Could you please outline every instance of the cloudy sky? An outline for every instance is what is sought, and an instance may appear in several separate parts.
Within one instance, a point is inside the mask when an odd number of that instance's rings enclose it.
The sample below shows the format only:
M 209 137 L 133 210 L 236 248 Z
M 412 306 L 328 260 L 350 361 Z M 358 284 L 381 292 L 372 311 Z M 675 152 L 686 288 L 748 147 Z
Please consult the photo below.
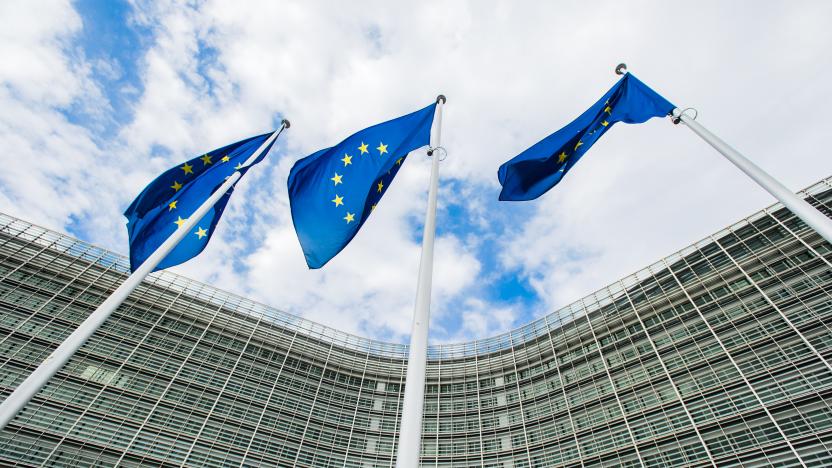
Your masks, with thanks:
M 321 270 L 308 271 L 291 224 L 286 189 L 288 171 L 297 159 L 337 142 L 360 128 L 424 107 L 440 93 L 447 95 L 442 136 L 449 155 L 442 164 L 431 340 L 449 342 L 493 335 L 568 304 L 771 203 L 772 199 L 691 132 L 662 118 L 635 127 L 621 124 L 605 135 L 557 187 L 533 203 L 498 202 L 497 166 L 585 111 L 615 82 L 614 65 L 625 60 L 632 72 L 678 106 L 697 108 L 700 121 L 795 191 L 832 173 L 832 159 L 828 155 L 832 29 L 831 2 L 603 2 L 380 2 L 248 1 L 132 2 L 0 1 L 0 211 L 126 254 L 125 208 L 147 183 L 167 168 L 212 149 L 275 128 L 284 116 L 293 123 L 268 158 L 243 179 L 205 253 L 174 271 L 345 331 L 392 341 L 406 342 L 412 313 L 430 163 L 421 150 L 410 157 L 377 210 L 348 248 Z

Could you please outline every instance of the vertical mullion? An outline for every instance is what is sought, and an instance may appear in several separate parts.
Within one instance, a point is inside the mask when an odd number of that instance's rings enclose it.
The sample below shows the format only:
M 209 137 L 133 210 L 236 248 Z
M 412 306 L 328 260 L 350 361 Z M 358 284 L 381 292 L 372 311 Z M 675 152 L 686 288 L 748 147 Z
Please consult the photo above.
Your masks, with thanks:
M 168 383 L 160 393 L 159 396 L 142 423 L 140 425 L 131 439 L 124 448 L 121 455 L 115 465 L 120 464 L 127 455 L 130 449 L 134 444 L 148 423 L 158 407 L 195 352 L 199 347 L 200 343 L 208 333 L 215 319 L 221 312 L 225 304 L 223 302 L 216 310 L 200 335 L 195 341 L 194 345 L 177 369 L 176 373 L 171 377 Z
M 475 395 L 477 402 L 478 433 L 479 437 L 480 457 L 481 465 L 484 465 L 484 452 L 483 435 L 482 420 L 481 407 L 480 388 L 479 384 L 480 380 L 479 375 L 479 354 L 477 351 L 475 341 L 474 360 L 474 367 L 476 383 L 475 388 Z M 467 431 L 467 415 L 466 417 L 466 433 Z
M 714 458 L 703 437 L 679 390 L 663 360 L 651 336 L 650 336 L 647 328 L 641 317 L 624 284 L 619 281 L 618 283 L 621 287 L 624 294 L 637 319 L 639 324 L 644 332 L 646 340 L 648 341 L 666 377 L 690 423 L 708 457 L 710 464 L 716 468 L 716 464 Z M 658 287 L 662 288 L 662 292 L 666 294 L 657 280 Z M 612 294 L 609 295 L 612 299 Z
M 547 326 L 548 338 L 553 354 L 553 360 L 560 384 L 564 401 L 564 407 L 572 429 L 580 464 L 582 467 L 585 466 L 584 459 L 578 437 L 578 431 L 573 419 L 571 406 L 567 397 L 564 380 L 561 372 L 554 343 L 554 338 L 552 334 L 552 324 L 549 323 L 549 315 L 543 317 Z
M 639 449 L 627 417 L 627 414 L 622 403 L 617 389 L 612 377 L 604 355 L 602 351 L 602 346 L 598 340 L 593 327 L 589 311 L 587 310 L 583 298 L 579 301 L 583 310 L 593 339 L 597 348 L 597 351 L 610 384 L 615 399 L 621 412 L 622 419 L 632 442 L 637 457 L 642 467 L 646 466 L 645 465 L 640 453 Z M 603 313 L 599 309 L 599 316 L 603 318 Z
M 441 348 L 438 354 L 437 365 L 437 386 L 436 409 L 436 444 L 437 450 L 435 464 L 438 468 L 439 464 L 439 458 L 441 455 L 440 446 L 441 410 L 440 412 L 441 404 L 441 389 L 442 381 L 441 377 L 442 363 L 442 357 Z
M 245 355 L 245 352 L 249 345 L 264 315 L 261 314 L 252 328 L 252 330 L 241 349 L 240 354 L 237 358 L 222 386 L 218 392 L 215 400 L 211 407 L 208 411 L 204 421 L 196 435 L 193 437 L 193 441 L 181 463 L 180 466 L 185 466 L 201 436 L 222 396 L 238 365 Z
M 347 441 L 345 451 L 344 461 L 341 468 L 345 468 L 349 458 L 350 448 L 355 427 L 356 419 L 358 414 L 358 410 L 360 406 L 360 399 L 363 391 L 365 378 L 366 378 L 366 371 L 369 364 L 370 356 L 369 350 L 365 354 L 364 364 L 363 367 L 356 400 L 355 410 L 354 410 Z M 381 432 L 381 426 L 378 431 Z M 347 391 L 349 391 L 348 387 Z
M 749 282 L 761 295 L 770 306 L 778 313 L 781 318 L 787 325 L 825 366 L 832 372 L 832 366 L 805 336 L 786 315 L 750 276 L 742 266 L 727 251 L 712 235 L 710 239 L 718 246 L 722 253 L 728 257 L 733 264 Z
M 27 312 L 31 311 L 25 319 L 14 327 L 12 334 L 17 331 L 19 331 L 43 309 L 50 301 L 54 301 L 64 291 L 78 281 L 78 279 L 92 267 L 95 263 L 91 261 L 80 273 L 70 280 L 59 290 L 46 299 L 42 305 L 33 310 L 29 309 Z M 102 277 L 109 272 L 115 264 L 113 264 L 103 270 L 100 275 L 94 280 L 89 282 L 86 287 L 81 290 L 81 294 L 85 292 L 89 289 Z M 67 301 L 67 304 L 62 311 L 71 305 L 78 298 L 72 298 Z M 58 315 L 53 315 L 48 321 L 44 327 L 54 322 Z M 10 334 L 0 339 L 0 345 L 2 345 L 11 334 Z M 26 297 L 33 297 L 38 291 L 34 291 Z M 1 364 L 0 365 L 4 364 L 14 357 L 14 354 Z M 37 336 L 37 331 L 31 332 L 32 337 Z M 103 252 L 98 258 L 99 259 L 104 258 Z M 20 288 L 20 285 L 11 290 L 14 291 Z M 36 271 L 39 272 L 46 268 L 42 267 Z M 53 278 L 58 277 L 57 273 L 51 276 Z M 32 285 L 32 287 L 41 290 L 43 289 Z M 73 263 L 81 258 L 73 259 Z M 21 280 L 21 284 L 25 284 L 25 281 Z M 34 276 L 35 272 L 31 275 Z
M 297 466 L 298 460 L 301 454 L 301 450 L 304 446 L 306 433 L 314 412 L 314 409 L 320 389 L 322 385 L 329 362 L 329 359 L 331 355 L 334 344 L 330 343 L 329 349 L 326 356 L 324 366 L 322 367 L 321 376 L 310 406 L 309 415 L 306 420 L 305 426 L 300 438 L 300 443 L 299 443 L 293 466 Z
M 117 373 L 122 370 L 127 363 L 145 342 L 147 338 L 151 335 L 170 309 L 185 291 L 180 291 L 174 299 L 170 303 L 168 307 L 164 312 L 160 313 L 158 318 L 154 324 L 148 328 L 148 331 L 136 345 L 127 357 L 124 358 L 116 370 Z M 72 425 L 61 438 L 52 450 L 47 456 L 44 463 L 52 457 L 59 447 L 87 414 L 94 404 L 107 389 L 108 384 L 102 384 L 101 388 L 87 405 Z
M 394 421 L 393 441 L 391 445 L 391 449 L 389 467 L 392 468 L 396 461 L 397 446 L 398 440 L 398 435 L 400 431 L 401 417 L 403 405 L 402 401 L 405 391 L 407 365 L 402 365 L 400 369 L 399 382 L 400 391 L 397 396 L 396 410 L 397 416 Z M 410 353 L 404 352 L 401 358 L 406 362 Z
M 516 354 L 513 337 L 509 331 L 509 339 L 511 350 L 512 362 L 515 375 L 515 384 L 517 391 L 517 395 L 521 417 L 521 421 L 524 439 L 524 444 L 527 456 L 528 466 L 532 466 L 529 444 L 526 427 L 525 415 L 522 394 L 520 388 L 520 376 L 517 365 L 516 358 Z
M 802 467 L 806 468 L 806 465 L 771 412 L 752 385 L 741 368 L 730 353 L 716 332 L 709 323 L 699 307 L 693 300 L 666 260 L 663 259 L 662 262 L 679 286 L 685 296 L 708 329 L 725 355 L 739 374 L 743 381 L 755 398 L 762 409 L 766 414 Z
M 251 438 L 244 452 L 240 466 L 242 468 L 249 454 L 251 446 L 254 441 L 268 407 L 271 402 L 274 392 L 291 350 L 297 336 L 297 331 L 295 331 L 285 352 L 283 360 L 272 385 L 268 396 L 265 402 L 262 410 L 255 425 L 255 428 L 251 436 Z

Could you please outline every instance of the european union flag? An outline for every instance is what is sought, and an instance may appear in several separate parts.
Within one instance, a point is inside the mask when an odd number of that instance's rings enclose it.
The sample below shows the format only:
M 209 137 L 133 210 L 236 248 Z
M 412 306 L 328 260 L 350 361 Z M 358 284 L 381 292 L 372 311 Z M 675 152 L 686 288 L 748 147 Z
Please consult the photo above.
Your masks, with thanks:
M 176 229 L 182 226 L 191 214 L 237 170 L 244 174 L 249 168 L 264 158 L 272 146 L 266 147 L 253 164 L 243 166 L 246 161 L 273 133 L 268 133 L 243 140 L 207 153 L 168 170 L 159 176 L 144 189 L 124 213 L 128 220 L 128 229 L 131 271 L 135 271 Z M 233 187 L 201 219 L 194 232 L 186 236 L 159 264 L 154 271 L 181 264 L 199 254 L 206 246 L 232 193 Z
M 670 114 L 675 106 L 647 86 L 630 73 L 626 73 L 601 99 L 571 123 L 537 143 L 499 167 L 498 178 L 503 188 L 498 199 L 514 201 L 535 199 L 557 184 L 569 170 L 598 139 L 616 122 L 635 123 L 642 123 L 653 117 L 661 117 Z
M 335 146 L 321 150 L 297 161 L 291 170 L 288 180 L 289 197 L 294 225 L 309 268 L 320 268 L 344 248 L 357 233 L 388 188 L 409 153 L 416 149 L 429 144 L 435 108 L 434 104 L 416 112 L 359 131 Z

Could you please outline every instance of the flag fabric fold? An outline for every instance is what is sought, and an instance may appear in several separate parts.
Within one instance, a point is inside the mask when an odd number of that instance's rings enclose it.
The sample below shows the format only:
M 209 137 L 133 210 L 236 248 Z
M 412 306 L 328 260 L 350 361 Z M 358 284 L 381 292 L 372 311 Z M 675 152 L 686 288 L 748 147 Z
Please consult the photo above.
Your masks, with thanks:
M 675 106 L 643 83 L 630 73 L 626 73 L 606 94 L 591 107 L 572 122 L 529 148 L 499 167 L 498 178 L 502 188 L 498 199 L 506 201 L 519 201 L 536 199 L 556 185 L 598 139 L 617 122 L 631 123 L 642 123 L 653 117 L 662 117 L 671 113 Z
M 252 164 L 244 166 L 245 161 L 273 134 L 268 133 L 240 141 L 204 154 L 166 171 L 149 184 L 136 198 L 123 214 L 127 217 L 131 270 L 135 271 L 152 253 L 196 211 L 198 207 L 236 171 L 240 171 L 244 175 L 249 168 L 263 159 L 273 145 L 266 147 Z M 193 233 L 189 233 L 159 264 L 154 272 L 183 263 L 202 252 L 210 239 L 233 191 L 233 187 L 201 218 Z
M 321 268 L 348 244 L 366 221 L 390 186 L 396 174 L 411 151 L 429 144 L 436 103 L 432 104 L 416 112 L 361 130 L 332 147 L 323 149 L 297 161 L 289 173 L 288 188 L 293 223 L 309 269 Z

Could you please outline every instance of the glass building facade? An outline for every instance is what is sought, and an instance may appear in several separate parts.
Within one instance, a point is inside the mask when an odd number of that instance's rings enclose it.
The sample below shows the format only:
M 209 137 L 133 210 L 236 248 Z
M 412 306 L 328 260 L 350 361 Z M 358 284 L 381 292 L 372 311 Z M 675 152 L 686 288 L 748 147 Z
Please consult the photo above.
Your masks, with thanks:
M 434 467 L 765 466 L 832 466 L 832 247 L 778 204 L 759 212 L 585 298 L 508 333 L 486 339 L 429 347 L 421 465 Z M 393 467 L 408 347 L 349 335 L 165 271 L 152 275 L 0 434 L 0 466 Z M 108 251 L 8 216 L 0 215 L 0 399 L 9 394 L 128 274 L 127 260 Z M 800 193 L 820 210 L 832 217 L 832 180 L 825 179 Z

